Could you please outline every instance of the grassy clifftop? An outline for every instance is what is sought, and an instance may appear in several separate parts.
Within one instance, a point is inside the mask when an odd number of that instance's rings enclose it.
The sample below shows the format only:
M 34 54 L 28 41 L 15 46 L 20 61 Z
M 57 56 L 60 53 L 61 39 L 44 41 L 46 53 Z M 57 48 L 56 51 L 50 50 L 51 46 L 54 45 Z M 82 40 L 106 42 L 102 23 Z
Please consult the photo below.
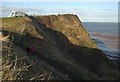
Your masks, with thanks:
M 58 31 L 64 34 L 72 44 L 83 46 L 85 47 L 96 48 L 96 46 L 90 38 L 88 33 L 87 32 L 84 27 L 83 27 L 81 22 L 77 16 L 77 15 L 66 14 L 64 15 L 56 15 L 42 16 L 38 16 L 37 18 L 40 22 L 44 24 L 49 28 L 53 30 Z
M 1 21 L 2 19 L 2 28 L 1 26 L 4 35 L 9 35 L 12 40 L 12 45 L 16 45 L 12 47 L 13 52 L 14 50 L 16 54 L 17 55 L 21 57 L 27 56 L 29 60 L 26 62 L 32 61 L 36 61 L 40 63 L 35 63 L 35 64 L 34 68 L 29 69 L 28 72 L 24 72 L 22 76 L 20 76 L 24 78 L 22 79 L 25 79 L 27 75 L 31 75 L 26 79 L 29 79 L 34 76 L 39 72 L 40 76 L 47 69 L 51 70 L 51 66 L 52 68 L 52 73 L 53 79 L 75 79 L 82 80 L 87 79 L 85 80 L 92 79 L 96 79 L 100 80 L 105 79 L 118 79 L 119 74 L 116 67 L 114 63 L 107 58 L 97 47 L 95 43 L 90 39 L 89 35 L 76 15 L 67 14 L 63 15 L 57 15 L 41 16 L 31 17 L 33 16 L 27 17 L 20 17 L 6 18 L 0 19 Z M 27 46 L 28 47 L 32 45 L 35 46 L 36 50 L 35 54 L 34 52 L 34 57 L 32 56 L 27 55 L 26 50 Z M 8 55 L 6 53 L 3 57 L 3 62 L 7 60 L 5 57 Z M 14 59 L 15 55 L 12 55 Z M 38 78 L 36 79 L 40 79 L 42 78 Z M 18 50 L 15 49 L 20 49 Z

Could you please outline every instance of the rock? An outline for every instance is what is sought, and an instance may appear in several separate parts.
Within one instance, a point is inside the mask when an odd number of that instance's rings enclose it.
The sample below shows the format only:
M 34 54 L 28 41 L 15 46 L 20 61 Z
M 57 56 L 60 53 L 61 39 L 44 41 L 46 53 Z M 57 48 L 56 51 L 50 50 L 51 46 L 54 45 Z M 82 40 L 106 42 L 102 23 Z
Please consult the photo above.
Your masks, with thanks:
M 12 36 L 14 36 L 13 44 L 17 45 L 20 49 L 15 52 L 18 54 L 27 55 L 22 53 L 23 51 L 26 52 L 26 48 L 29 46 L 34 45 L 36 48 L 36 53 L 35 51 L 36 56 L 32 57 L 30 57 L 30 61 L 35 60 L 39 61 L 40 60 L 41 60 L 48 63 L 45 65 L 49 65 L 55 68 L 58 71 L 54 71 L 53 76 L 57 76 L 62 79 L 65 79 L 58 74 L 68 75 L 66 77 L 71 79 L 72 80 L 96 80 L 94 79 L 100 80 L 100 79 L 104 80 L 113 79 L 117 79 L 118 75 L 118 71 L 114 63 L 110 60 L 105 55 L 102 51 L 98 49 L 96 44 L 93 42 L 88 33 L 82 25 L 81 21 L 80 20 L 77 16 L 77 15 L 68 14 L 64 14 L 62 15 L 56 15 L 40 16 L 36 16 L 34 17 L 30 16 L 14 18 L 14 21 L 11 17 L 11 19 L 3 19 L 3 26 L 4 32 L 8 33 Z M 32 70 L 34 74 L 35 73 L 39 71 L 44 72 L 40 70 L 47 70 L 38 61 L 37 65 L 33 66 L 30 70 Z M 24 78 L 28 78 L 32 77 L 32 73 L 30 77 L 25 77 L 30 75 L 31 71 L 27 72 L 25 72 L 25 74 Z M 41 55 L 42 53 L 43 58 L 38 58 L 37 55 Z M 17 48 L 14 46 L 12 46 L 13 50 Z M 99 74 L 104 74 L 104 78 Z M 16 55 L 12 55 L 13 58 Z M 9 24 L 9 28 L 7 27 Z

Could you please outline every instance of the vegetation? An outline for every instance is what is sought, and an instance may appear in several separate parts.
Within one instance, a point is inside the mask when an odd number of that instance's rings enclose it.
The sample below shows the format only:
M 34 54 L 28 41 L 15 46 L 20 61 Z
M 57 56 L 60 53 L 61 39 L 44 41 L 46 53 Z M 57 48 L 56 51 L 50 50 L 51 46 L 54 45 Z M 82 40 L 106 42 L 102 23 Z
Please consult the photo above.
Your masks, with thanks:
M 6 19 L 0 19 L 2 20 L 2 24 L 1 29 L 4 35 L 9 35 L 12 40 L 12 45 L 9 49 L 3 48 L 3 74 L 4 78 L 2 79 L 9 80 L 43 80 L 43 78 L 48 80 L 79 80 L 112 80 L 117 79 L 120 75 L 116 66 L 113 62 L 113 61 L 109 60 L 102 51 L 98 49 L 95 43 L 91 40 L 89 35 L 85 29 L 77 16 L 75 15 L 67 14 L 69 15 L 55 15 L 57 16 L 52 15 L 48 16 L 27 17 L 22 17 Z M 27 47 L 32 46 L 30 45 L 34 45 L 36 49 L 36 51 L 33 56 L 28 55 L 26 51 Z M 4 44 L 2 45 L 6 44 L 8 43 L 2 43 Z M 9 74 L 13 73 L 13 75 Z
M 32 58 L 32 59 L 29 58 L 23 50 L 20 50 L 20 54 L 19 52 L 15 52 L 17 51 L 13 48 L 17 48 L 18 51 L 19 49 L 19 48 L 12 43 L 9 39 L 9 37 L 7 40 L 3 42 L 5 44 L 2 47 L 2 64 L 3 68 L 2 66 L 2 71 L 0 71 L 0 74 L 2 74 L 2 78 L 3 82 L 5 80 L 18 80 L 16 81 L 21 80 L 44 80 L 48 81 L 52 79 L 53 79 L 52 72 L 52 70 L 53 68 L 44 70 L 43 75 L 41 72 L 40 75 L 38 70 L 38 73 L 32 72 L 30 72 L 36 70 L 32 67 L 36 66 L 34 65 L 37 64 L 36 59 Z M 9 45 L 9 46 L 7 45 L 8 43 Z M 37 66 L 36 68 L 38 68 Z

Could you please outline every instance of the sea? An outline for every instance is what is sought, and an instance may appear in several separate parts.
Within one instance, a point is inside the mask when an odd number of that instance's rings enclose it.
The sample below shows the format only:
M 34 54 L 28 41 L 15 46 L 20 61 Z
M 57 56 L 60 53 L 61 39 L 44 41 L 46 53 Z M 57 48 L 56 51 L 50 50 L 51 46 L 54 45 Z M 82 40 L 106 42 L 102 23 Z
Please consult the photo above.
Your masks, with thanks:
M 91 39 L 97 44 L 99 49 L 101 49 L 103 53 L 105 53 L 107 57 L 113 60 L 115 60 L 119 58 L 120 57 L 120 53 L 118 47 L 119 43 L 118 45 L 118 40 L 120 40 L 120 37 L 118 35 L 118 23 L 116 22 L 82 22 L 82 24 L 86 30 L 87 30 L 90 35 Z

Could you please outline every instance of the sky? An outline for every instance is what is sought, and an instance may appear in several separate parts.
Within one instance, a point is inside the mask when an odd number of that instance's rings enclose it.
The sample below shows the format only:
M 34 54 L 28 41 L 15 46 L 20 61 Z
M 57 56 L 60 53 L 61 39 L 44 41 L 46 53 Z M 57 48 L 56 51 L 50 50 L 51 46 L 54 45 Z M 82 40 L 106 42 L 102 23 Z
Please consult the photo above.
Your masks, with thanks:
M 0 0 L 3 2 L 119 2 L 119 0 Z
M 2 13 L 1 17 L 7 17 L 11 12 L 12 11 L 14 10 L 19 11 L 23 11 L 27 13 L 28 14 L 42 15 L 57 14 L 75 14 L 79 17 L 82 22 L 117 22 L 118 20 L 118 2 L 2 2 L 2 4 L 0 4 L 0 11 L 2 11 Z

